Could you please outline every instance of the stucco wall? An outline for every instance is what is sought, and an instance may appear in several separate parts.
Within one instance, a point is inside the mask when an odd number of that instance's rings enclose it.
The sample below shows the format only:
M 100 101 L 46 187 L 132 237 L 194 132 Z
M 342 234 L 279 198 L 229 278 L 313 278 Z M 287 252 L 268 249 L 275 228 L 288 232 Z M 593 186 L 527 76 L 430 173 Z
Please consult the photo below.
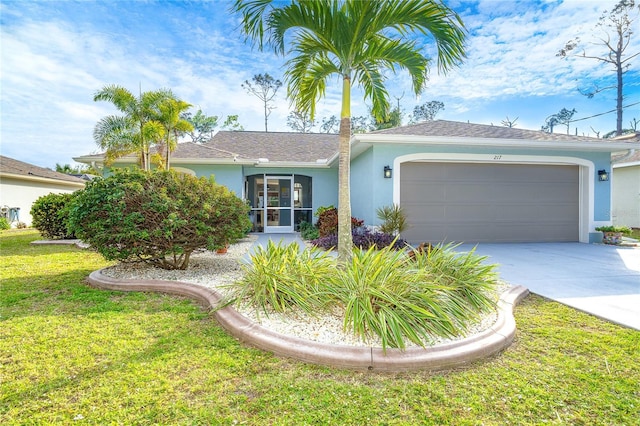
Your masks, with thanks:
M 19 221 L 23 222 L 29 226 L 32 224 L 32 218 L 30 212 L 32 205 L 39 197 L 53 193 L 71 193 L 82 188 L 72 187 L 68 185 L 60 185 L 52 183 L 36 182 L 12 178 L 4 177 L 0 179 L 0 206 L 16 207 L 20 207 L 19 217 Z M 11 225 L 15 226 L 15 222 Z
M 635 166 L 619 167 L 614 168 L 611 180 L 612 188 L 612 203 L 613 209 L 612 220 L 614 225 L 625 226 L 640 228 L 640 164 Z

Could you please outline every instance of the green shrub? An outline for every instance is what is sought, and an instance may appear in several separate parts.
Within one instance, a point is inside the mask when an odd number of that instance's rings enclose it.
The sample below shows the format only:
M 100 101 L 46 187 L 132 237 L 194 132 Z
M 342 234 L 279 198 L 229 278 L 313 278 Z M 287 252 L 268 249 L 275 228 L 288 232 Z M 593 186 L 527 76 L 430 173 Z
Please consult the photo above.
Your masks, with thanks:
M 0 217 L 0 230 L 6 230 L 11 228 L 11 227 L 6 217 Z
M 246 235 L 251 226 L 248 216 L 249 206 L 225 187 L 206 179 L 168 171 L 146 172 L 136 169 L 116 171 L 111 177 L 96 179 L 87 184 L 86 189 L 80 192 L 70 208 L 69 225 L 76 235 L 91 245 L 108 260 L 133 261 L 144 261 L 165 269 L 186 269 L 192 252 L 206 249 L 214 250 L 235 242 Z
M 242 267 L 246 271 L 242 280 L 230 285 L 235 299 L 242 301 L 246 301 L 266 313 L 271 309 L 276 312 L 287 312 L 294 306 L 310 314 L 317 314 L 330 300 L 322 289 L 323 280 L 335 270 L 334 260 L 325 252 L 315 249 L 301 251 L 298 243 L 292 243 L 288 245 L 275 244 L 270 240 L 266 249 L 259 245 L 251 257 L 251 263 Z
M 632 231 L 629 227 L 625 226 L 614 226 L 610 225 L 608 226 L 604 226 L 596 227 L 595 229 L 596 231 L 605 232 L 609 232 L 620 233 L 625 235 L 629 235 Z
M 67 207 L 74 199 L 78 192 L 71 194 L 56 194 L 52 193 L 38 198 L 32 205 L 30 213 L 32 217 L 32 226 L 36 228 L 44 238 L 51 239 L 71 239 L 75 238 L 74 233 L 68 229 L 68 212 Z
M 319 233 L 319 237 L 323 237 L 331 235 L 337 234 L 338 230 L 338 210 L 334 207 L 328 208 L 319 209 L 317 226 Z M 351 222 L 352 229 L 362 227 L 365 221 L 352 217 Z
M 301 238 L 305 240 L 313 240 L 318 238 L 319 236 L 319 232 L 317 227 L 310 223 L 304 221 L 300 223 L 300 228 Z

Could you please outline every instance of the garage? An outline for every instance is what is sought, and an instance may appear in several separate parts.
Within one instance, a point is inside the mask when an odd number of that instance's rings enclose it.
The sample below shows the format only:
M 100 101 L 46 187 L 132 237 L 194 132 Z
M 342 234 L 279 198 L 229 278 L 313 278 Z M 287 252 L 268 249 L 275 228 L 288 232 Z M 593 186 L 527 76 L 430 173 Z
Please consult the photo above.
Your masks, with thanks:
M 409 227 L 402 235 L 409 243 L 452 241 L 469 242 L 546 242 L 579 241 L 580 194 L 579 167 L 574 165 L 505 164 L 487 163 L 466 163 L 415 161 L 400 164 L 400 204 L 406 212 Z

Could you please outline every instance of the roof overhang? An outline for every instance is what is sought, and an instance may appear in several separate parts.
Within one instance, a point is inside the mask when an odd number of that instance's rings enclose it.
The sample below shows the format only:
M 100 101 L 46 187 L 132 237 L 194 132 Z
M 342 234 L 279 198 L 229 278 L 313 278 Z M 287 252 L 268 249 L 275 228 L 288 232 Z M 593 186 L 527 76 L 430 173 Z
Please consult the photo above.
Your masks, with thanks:
M 319 159 L 314 162 L 275 161 L 270 161 L 265 158 L 254 159 L 234 157 L 235 158 L 178 158 L 172 157 L 171 162 L 177 165 L 235 165 L 276 168 L 330 168 L 331 165 L 329 159 Z M 100 155 L 95 156 L 86 156 L 73 158 L 74 161 L 87 164 L 104 164 L 104 157 Z M 121 164 L 136 164 L 138 159 L 131 157 L 121 157 L 116 161 Z
M 271 168 L 330 168 L 331 166 L 328 159 L 320 159 L 315 162 L 300 162 L 278 161 L 257 161 L 254 166 L 263 168 L 267 167 Z
M 74 182 L 42 177 L 30 175 L 15 174 L 3 172 L 0 172 L 0 178 L 7 178 L 25 181 L 40 183 L 44 183 L 56 185 L 82 189 L 86 186 L 86 182 Z
M 640 142 L 625 142 L 608 140 L 608 142 L 586 141 L 544 141 L 520 139 L 506 139 L 488 138 L 441 136 L 424 136 L 377 134 L 355 134 L 351 140 L 351 151 L 354 158 L 374 145 L 388 143 L 392 144 L 440 146 L 452 146 L 503 148 L 534 149 L 539 150 L 567 151 L 616 152 L 626 151 L 632 149 L 640 149 Z

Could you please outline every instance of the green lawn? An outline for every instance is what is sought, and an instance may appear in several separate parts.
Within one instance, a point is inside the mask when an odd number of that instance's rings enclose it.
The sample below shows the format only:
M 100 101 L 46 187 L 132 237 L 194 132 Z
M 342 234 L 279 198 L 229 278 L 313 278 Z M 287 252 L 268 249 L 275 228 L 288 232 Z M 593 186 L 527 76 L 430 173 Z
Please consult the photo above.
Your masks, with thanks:
M 83 280 L 91 271 L 107 265 L 97 254 L 65 246 L 30 246 L 28 242 L 40 238 L 35 231 L 5 231 L 0 234 L 1 305 L 0 344 L 0 424 L 337 424 L 482 424 L 486 425 L 533 424 L 633 425 L 640 420 L 640 333 L 598 319 L 534 295 L 527 298 L 515 310 L 518 331 L 514 344 L 500 355 L 453 372 L 389 374 L 343 371 L 298 363 L 245 347 L 224 333 L 208 313 L 189 300 L 156 294 L 107 292 L 88 287 Z

